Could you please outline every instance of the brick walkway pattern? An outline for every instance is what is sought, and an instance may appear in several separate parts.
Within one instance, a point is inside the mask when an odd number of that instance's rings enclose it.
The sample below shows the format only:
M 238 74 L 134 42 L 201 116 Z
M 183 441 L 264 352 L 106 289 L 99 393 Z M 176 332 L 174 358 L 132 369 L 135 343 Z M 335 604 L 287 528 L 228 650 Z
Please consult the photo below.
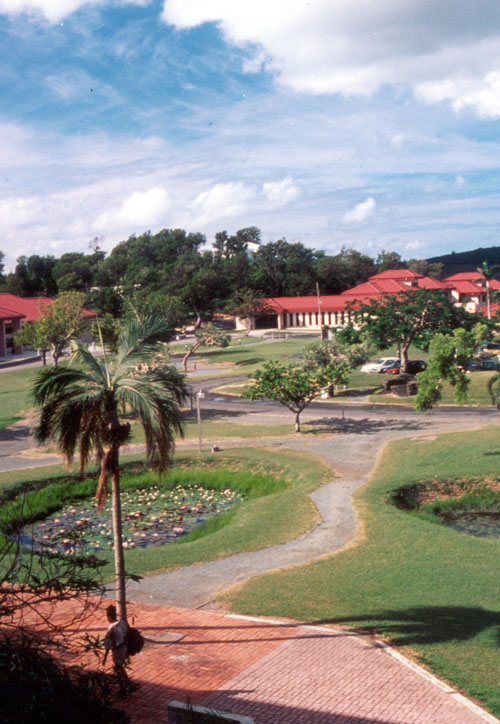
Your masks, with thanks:
M 499 724 L 498 720 L 387 647 L 347 631 L 240 617 L 212 611 L 193 610 L 131 602 L 128 617 L 143 633 L 147 640 L 144 650 L 131 661 L 130 676 L 141 687 L 122 704 L 134 724 L 168 724 L 167 705 L 171 700 L 188 701 L 214 709 L 251 716 L 257 724 L 428 724 Z M 90 634 L 103 636 L 106 629 L 103 603 L 98 613 L 84 627 Z M 182 634 L 183 638 L 175 643 L 161 642 L 167 633 Z

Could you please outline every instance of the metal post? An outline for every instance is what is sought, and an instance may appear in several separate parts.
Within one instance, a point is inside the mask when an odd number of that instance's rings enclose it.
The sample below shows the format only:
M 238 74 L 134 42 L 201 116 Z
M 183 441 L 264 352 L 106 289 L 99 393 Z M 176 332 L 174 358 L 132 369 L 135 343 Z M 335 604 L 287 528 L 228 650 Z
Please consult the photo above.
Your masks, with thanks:
M 205 395 L 201 389 L 196 394 L 197 418 L 198 431 L 199 449 L 200 453 L 202 450 L 202 439 L 201 424 L 201 420 L 200 399 L 204 399 Z

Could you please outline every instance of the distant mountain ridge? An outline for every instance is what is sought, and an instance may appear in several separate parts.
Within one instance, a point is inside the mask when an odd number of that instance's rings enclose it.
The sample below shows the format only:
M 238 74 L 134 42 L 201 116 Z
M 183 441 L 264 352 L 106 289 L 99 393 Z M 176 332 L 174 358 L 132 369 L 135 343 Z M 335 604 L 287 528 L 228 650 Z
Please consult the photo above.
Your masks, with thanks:
M 426 259 L 430 263 L 443 263 L 443 278 L 461 272 L 476 270 L 485 261 L 491 266 L 496 265 L 500 266 L 500 245 L 494 247 L 484 248 L 480 247 L 474 250 L 437 256 Z M 500 273 L 495 276 L 499 276 Z

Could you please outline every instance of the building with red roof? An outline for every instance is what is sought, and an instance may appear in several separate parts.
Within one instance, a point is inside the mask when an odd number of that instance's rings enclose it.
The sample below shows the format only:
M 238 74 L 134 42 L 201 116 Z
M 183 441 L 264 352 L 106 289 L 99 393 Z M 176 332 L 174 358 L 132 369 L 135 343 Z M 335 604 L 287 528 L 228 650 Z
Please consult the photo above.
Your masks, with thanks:
M 422 274 L 406 269 L 390 269 L 371 276 L 368 281 L 343 292 L 339 295 L 324 295 L 293 297 L 274 297 L 265 300 L 266 311 L 255 318 L 255 328 L 299 329 L 304 328 L 319 330 L 322 326 L 341 327 L 354 321 L 354 315 L 357 305 L 388 295 L 396 295 L 416 289 L 436 289 L 445 291 L 450 299 L 456 303 L 465 306 L 468 311 L 487 314 L 486 284 L 485 279 L 476 272 L 466 272 L 453 275 L 442 281 L 436 280 Z M 500 289 L 500 281 L 490 280 L 489 285 L 491 290 Z M 244 328 L 243 324 L 237 319 L 237 328 Z
M 12 354 L 17 354 L 22 352 L 22 347 L 14 345 L 14 334 L 21 329 L 22 323 L 37 321 L 42 314 L 44 309 L 53 302 L 53 299 L 46 297 L 23 298 L 9 293 L 0 293 L 0 357 Z M 95 313 L 88 310 L 84 310 L 84 315 L 90 319 L 95 317 Z
M 25 318 L 25 314 L 7 308 L 2 305 L 0 308 L 0 357 L 21 352 L 22 348 L 14 346 L 14 334 L 21 329 L 21 323 Z

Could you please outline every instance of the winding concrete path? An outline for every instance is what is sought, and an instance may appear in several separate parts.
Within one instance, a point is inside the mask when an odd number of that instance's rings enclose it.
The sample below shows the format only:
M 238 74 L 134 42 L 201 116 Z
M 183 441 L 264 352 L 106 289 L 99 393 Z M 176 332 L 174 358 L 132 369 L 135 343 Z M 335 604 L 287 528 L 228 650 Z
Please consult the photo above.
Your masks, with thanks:
M 483 410 L 446 410 L 428 415 L 418 414 L 407 408 L 366 406 L 349 406 L 343 418 L 341 407 L 317 405 L 303 413 L 303 422 L 334 426 L 335 432 L 330 435 L 291 437 L 284 439 L 273 438 L 251 442 L 252 446 L 260 445 L 303 451 L 317 455 L 333 468 L 336 477 L 319 488 L 311 495 L 323 520 L 314 530 L 284 544 L 247 553 L 242 553 L 219 560 L 144 578 L 140 583 L 129 583 L 128 594 L 133 600 L 193 608 L 216 607 L 215 597 L 226 588 L 260 574 L 287 566 L 302 564 L 340 550 L 349 544 L 356 535 L 357 521 L 352 502 L 352 494 L 366 482 L 385 443 L 396 438 L 434 435 L 442 433 L 480 427 L 498 420 L 498 414 Z M 290 422 L 290 415 L 273 405 L 265 404 L 260 409 L 239 403 L 238 423 L 281 424 Z M 223 410 L 228 404 L 226 399 L 215 396 L 205 404 L 213 410 L 220 406 L 219 422 L 225 419 Z

